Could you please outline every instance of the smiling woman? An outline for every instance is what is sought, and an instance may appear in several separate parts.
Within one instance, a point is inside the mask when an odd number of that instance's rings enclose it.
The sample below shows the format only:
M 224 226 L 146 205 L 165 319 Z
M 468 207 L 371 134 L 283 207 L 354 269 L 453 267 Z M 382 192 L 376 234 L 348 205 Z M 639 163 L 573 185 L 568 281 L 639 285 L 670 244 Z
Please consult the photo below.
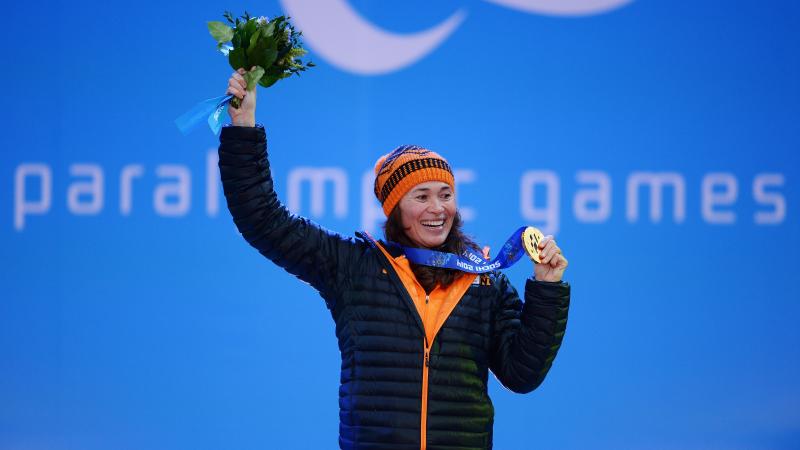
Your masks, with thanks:
M 242 73 L 233 73 L 227 92 L 243 100 L 239 109 L 228 108 L 234 125 L 224 127 L 220 136 L 219 166 L 228 207 L 243 237 L 264 256 L 320 291 L 336 325 L 336 334 L 342 359 L 339 395 L 340 419 L 339 448 L 352 450 L 445 449 L 479 450 L 492 448 L 494 410 L 488 394 L 488 374 L 490 370 L 505 387 L 517 393 L 529 393 L 543 381 L 559 349 L 565 331 L 571 287 L 560 280 L 567 264 L 551 235 L 539 241 L 540 263 L 534 266 L 535 276 L 526 283 L 524 304 L 504 274 L 494 271 L 481 274 L 414 264 L 404 255 L 403 246 L 430 249 L 456 254 L 479 247 L 461 232 L 453 173 L 443 156 L 419 146 L 401 146 L 376 161 L 374 191 L 386 216 L 386 241 L 375 240 L 366 233 L 357 233 L 358 239 L 346 238 L 290 213 L 278 199 L 271 176 L 264 128 L 255 124 L 256 91 L 247 91 Z
M 461 232 L 461 218 L 459 214 L 454 190 L 455 182 L 449 165 L 439 154 L 417 146 L 401 146 L 378 160 L 375 167 L 375 195 L 381 202 L 387 218 L 384 229 L 387 240 L 408 247 L 427 248 L 460 255 L 466 249 L 477 250 L 479 246 Z M 438 285 L 448 287 L 460 271 L 414 264 L 410 266 L 418 283 L 429 293 Z

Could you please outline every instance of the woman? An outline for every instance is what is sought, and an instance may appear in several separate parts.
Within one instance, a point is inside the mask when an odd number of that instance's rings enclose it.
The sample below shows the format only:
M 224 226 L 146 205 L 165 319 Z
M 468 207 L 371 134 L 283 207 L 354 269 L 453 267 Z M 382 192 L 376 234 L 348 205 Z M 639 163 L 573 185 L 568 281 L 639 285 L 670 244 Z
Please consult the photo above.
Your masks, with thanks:
M 243 100 L 239 109 L 229 108 L 233 126 L 225 126 L 220 135 L 219 164 L 226 199 L 236 225 L 247 241 L 267 258 L 318 289 L 334 319 L 341 358 L 339 447 L 343 449 L 399 450 L 404 449 L 488 449 L 492 447 L 493 406 L 486 390 L 489 369 L 506 388 L 519 393 L 529 393 L 542 382 L 561 344 L 566 325 L 570 287 L 561 280 L 567 262 L 551 235 L 540 241 L 542 263 L 534 266 L 534 279 L 527 280 L 524 304 L 503 274 L 494 272 L 479 276 L 446 269 L 412 265 L 397 247 L 374 239 L 365 233 L 357 233 L 358 239 L 347 238 L 328 231 L 302 217 L 290 214 L 277 198 L 270 173 L 264 129 L 255 124 L 256 91 L 247 91 L 241 70 L 231 76 L 227 92 Z M 376 165 L 375 191 L 387 217 L 385 228 L 387 240 L 411 247 L 421 247 L 454 253 L 476 245 L 462 234 L 450 165 L 438 154 L 418 147 L 404 146 L 379 159 Z

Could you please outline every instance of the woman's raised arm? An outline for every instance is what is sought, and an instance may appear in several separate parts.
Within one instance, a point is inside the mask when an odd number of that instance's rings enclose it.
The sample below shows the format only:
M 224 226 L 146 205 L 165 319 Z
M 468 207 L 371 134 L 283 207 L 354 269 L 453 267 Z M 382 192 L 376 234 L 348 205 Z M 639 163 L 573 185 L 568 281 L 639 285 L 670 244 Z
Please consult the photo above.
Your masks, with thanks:
M 319 290 L 329 308 L 333 308 L 337 294 L 346 277 L 346 271 L 366 248 L 353 240 L 329 231 L 305 218 L 291 214 L 280 201 L 275 193 L 267 153 L 266 133 L 263 127 L 255 125 L 255 91 L 246 91 L 242 72 L 232 74 L 227 91 L 243 100 L 239 109 L 228 107 L 234 125 L 221 128 L 219 151 L 219 166 L 226 202 L 238 229 L 246 240 L 263 255 L 286 270 Z

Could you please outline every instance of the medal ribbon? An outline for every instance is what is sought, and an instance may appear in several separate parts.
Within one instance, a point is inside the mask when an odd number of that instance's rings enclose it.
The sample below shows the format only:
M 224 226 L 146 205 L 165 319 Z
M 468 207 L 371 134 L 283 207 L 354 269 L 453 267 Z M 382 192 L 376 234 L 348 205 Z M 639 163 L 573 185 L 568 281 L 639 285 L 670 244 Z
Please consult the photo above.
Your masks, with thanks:
M 459 270 L 464 272 L 481 274 L 509 267 L 516 263 L 526 253 L 522 241 L 522 234 L 527 227 L 523 226 L 514 232 L 507 240 L 493 260 L 487 261 L 480 255 L 468 249 L 460 255 L 420 248 L 405 247 L 395 243 L 390 244 L 401 249 L 408 260 L 413 263 L 421 265 Z

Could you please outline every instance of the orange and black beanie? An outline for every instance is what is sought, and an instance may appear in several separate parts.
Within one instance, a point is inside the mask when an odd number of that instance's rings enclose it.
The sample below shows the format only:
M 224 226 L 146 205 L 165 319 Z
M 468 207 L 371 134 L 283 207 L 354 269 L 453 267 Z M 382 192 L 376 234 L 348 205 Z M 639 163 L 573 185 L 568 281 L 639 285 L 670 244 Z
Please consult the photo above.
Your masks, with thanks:
M 403 145 L 377 160 L 374 170 L 375 174 L 374 193 L 383 206 L 384 214 L 388 217 L 401 198 L 415 186 L 428 181 L 441 181 L 448 184 L 455 190 L 454 178 L 451 168 L 445 159 L 437 153 L 421 147 L 412 145 Z

